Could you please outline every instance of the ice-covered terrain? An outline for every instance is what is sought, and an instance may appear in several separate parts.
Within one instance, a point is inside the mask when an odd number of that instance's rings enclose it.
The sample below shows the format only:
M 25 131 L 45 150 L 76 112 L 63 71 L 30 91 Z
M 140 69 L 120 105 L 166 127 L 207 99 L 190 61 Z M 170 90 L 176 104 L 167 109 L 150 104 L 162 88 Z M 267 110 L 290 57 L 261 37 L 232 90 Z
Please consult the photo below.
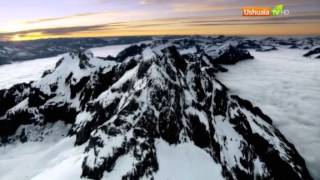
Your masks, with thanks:
M 296 147 L 305 159 L 309 168 L 316 179 L 320 179 L 320 124 L 320 61 L 316 59 L 312 59 L 303 57 L 307 50 L 292 49 L 282 48 L 277 51 L 263 52 L 249 51 L 256 58 L 252 61 L 243 61 L 234 66 L 226 66 L 229 71 L 226 73 L 219 73 L 218 78 L 228 86 L 233 94 L 237 94 L 244 98 L 248 99 L 261 108 L 265 113 L 271 117 L 276 125 L 281 131 Z
M 23 143 L 19 142 L 5 146 L 0 148 L 0 180 L 41 180 L 45 179 L 56 180 L 66 179 L 71 180 L 78 180 L 81 172 L 81 165 L 83 158 L 83 154 L 84 146 L 74 147 L 74 138 L 66 137 L 68 127 L 62 121 L 55 124 L 50 124 L 45 127 L 46 128 L 36 129 L 43 132 L 43 141 L 37 141 L 36 139 Z
M 223 180 L 221 173 L 222 167 L 214 163 L 210 159 L 210 155 L 204 151 L 199 148 L 195 148 L 192 144 L 188 143 L 182 144 L 175 146 L 171 146 L 167 143 L 163 141 L 159 141 L 155 143 L 157 147 L 157 152 L 159 159 L 159 171 L 154 178 L 157 180 L 161 180 L 172 179 L 172 170 L 178 171 L 180 172 L 175 172 L 175 176 L 174 179 L 187 180 L 204 180 L 208 179 L 217 180 Z M 191 163 L 185 163 L 187 162 L 193 162 Z

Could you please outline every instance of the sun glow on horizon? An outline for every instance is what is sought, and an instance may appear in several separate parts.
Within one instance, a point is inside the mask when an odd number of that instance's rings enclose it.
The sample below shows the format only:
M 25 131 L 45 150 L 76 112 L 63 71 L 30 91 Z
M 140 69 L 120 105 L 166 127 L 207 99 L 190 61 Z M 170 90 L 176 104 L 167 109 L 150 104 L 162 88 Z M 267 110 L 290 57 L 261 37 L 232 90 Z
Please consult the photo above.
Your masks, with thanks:
M 218 26 L 210 25 L 198 25 L 194 26 L 186 27 L 182 25 L 179 26 L 175 25 L 159 26 L 155 27 L 151 26 L 141 27 L 137 27 L 140 25 L 132 25 L 128 28 L 103 29 L 91 31 L 89 29 L 88 31 L 72 32 L 64 34 L 52 34 L 44 32 L 32 32 L 23 34 L 19 33 L 8 36 L 7 40 L 12 41 L 23 41 L 43 39 L 62 38 L 75 38 L 98 37 L 110 37 L 133 36 L 154 36 L 161 35 L 159 36 L 170 35 L 222 35 L 251 36 L 249 35 L 258 36 L 266 36 L 279 35 L 283 36 L 290 35 L 305 35 L 307 29 L 309 33 L 306 35 L 320 35 L 318 31 L 320 28 L 320 24 L 304 24 L 299 26 L 292 24 L 286 24 L 280 25 L 276 24 L 272 25 L 261 25 L 256 25 L 216 25 Z M 284 28 L 287 31 L 283 31 Z
M 13 0 L 9 2 L 6 1 L 0 2 L 3 8 L 0 12 L 0 40 L 11 41 L 20 41 L 55 38 L 98 37 L 123 36 L 176 35 L 320 35 L 320 0 L 310 0 L 307 2 L 299 3 L 294 0 L 290 0 L 285 4 L 291 11 L 290 15 L 285 16 L 262 18 L 253 17 L 249 18 L 242 17 L 241 9 L 244 5 L 271 6 L 275 5 L 266 2 L 262 3 L 251 0 L 244 2 L 237 0 L 231 2 L 207 0 L 188 1 L 180 0 L 171 1 L 163 0 L 159 1 L 153 0 L 125 0 L 121 1 L 109 0 L 99 0 L 94 1 L 82 0 L 68 1 L 64 0 L 46 1 L 46 3 L 41 3 L 37 0 L 20 1 L 23 5 L 17 6 L 17 2 Z M 12 9 L 16 12 L 12 14 Z
M 31 40 L 44 39 L 49 38 L 51 37 L 47 36 L 41 32 L 31 32 L 33 33 L 22 34 L 24 35 L 18 34 L 16 34 L 12 36 L 9 40 L 10 41 L 26 41 Z

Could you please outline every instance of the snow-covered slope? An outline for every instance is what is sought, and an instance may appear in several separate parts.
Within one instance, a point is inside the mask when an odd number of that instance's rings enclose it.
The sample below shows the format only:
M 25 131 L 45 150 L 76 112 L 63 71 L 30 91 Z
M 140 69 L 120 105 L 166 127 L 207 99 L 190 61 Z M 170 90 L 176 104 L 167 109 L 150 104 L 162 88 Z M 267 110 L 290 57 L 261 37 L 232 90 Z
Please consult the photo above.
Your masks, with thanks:
M 310 59 L 301 56 L 308 50 L 287 49 L 283 48 L 277 51 L 269 52 L 261 52 L 251 51 L 251 54 L 255 57 L 255 61 L 245 61 L 240 63 L 235 66 L 227 66 L 228 72 L 219 74 L 218 78 L 228 86 L 231 93 L 239 95 L 250 100 L 263 109 L 263 111 L 271 117 L 276 125 L 297 148 L 305 159 L 312 173 L 316 179 L 320 179 L 320 175 L 319 171 L 320 165 L 320 156 L 319 152 L 320 146 L 320 110 L 320 61 L 314 60 L 310 61 Z
M 62 122 L 72 126 L 66 128 L 69 137 L 54 141 L 53 146 L 66 143 L 66 148 L 55 154 L 59 157 L 70 155 L 65 161 L 55 164 L 56 160 L 49 158 L 44 164 L 50 163 L 44 168 L 34 165 L 40 171 L 20 175 L 22 179 L 62 178 L 113 179 L 162 179 L 166 178 L 195 179 L 311 179 L 303 160 L 294 147 L 274 126 L 271 119 L 250 102 L 230 93 L 227 87 L 216 78 L 216 73 L 225 70 L 220 64 L 231 64 L 253 58 L 248 52 L 227 39 L 223 44 L 220 37 L 214 43 L 211 38 L 183 39 L 168 41 L 159 40 L 145 44 L 133 45 L 125 49 L 114 57 L 99 58 L 89 51 L 73 51 L 59 60 L 53 69 L 45 71 L 40 79 L 33 82 L 15 85 L 9 89 L 0 91 L 0 135 L 3 145 L 11 145 L 20 141 L 27 144 L 35 138 L 34 129 Z M 170 165 L 175 167 L 174 171 L 169 171 Z M 77 171 L 79 166 L 81 160 L 81 171 Z M 76 147 L 70 147 L 70 143 L 74 143 Z M 40 142 L 43 134 L 38 135 Z M 76 166 L 69 166 L 72 162 Z
M 41 180 L 45 179 L 56 180 L 66 179 L 71 180 L 78 180 L 81 174 L 81 166 L 84 156 L 83 154 L 84 146 L 74 147 L 74 137 L 66 137 L 70 125 L 66 126 L 63 122 L 58 122 L 54 124 L 48 124 L 42 128 L 33 129 L 33 140 L 29 134 L 29 139 L 26 143 L 16 142 L 0 148 L 0 180 Z M 35 131 L 40 132 L 38 135 Z M 42 140 L 38 140 L 39 136 Z
M 15 84 L 20 83 L 33 81 L 39 79 L 45 70 L 52 69 L 56 63 L 64 55 L 60 55 L 54 57 L 39 59 L 24 61 L 0 66 L 0 89 L 8 88 Z M 90 49 L 94 56 L 99 57 L 115 56 L 121 51 L 131 45 L 112 45 L 108 46 L 100 47 Z

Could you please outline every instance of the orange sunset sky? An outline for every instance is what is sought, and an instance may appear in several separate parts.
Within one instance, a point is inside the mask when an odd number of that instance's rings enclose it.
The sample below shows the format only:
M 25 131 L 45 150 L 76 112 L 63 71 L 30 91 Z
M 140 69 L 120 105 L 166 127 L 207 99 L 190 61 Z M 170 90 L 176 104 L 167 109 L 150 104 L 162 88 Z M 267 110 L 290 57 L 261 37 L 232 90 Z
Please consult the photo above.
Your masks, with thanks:
M 56 0 L 52 1 L 46 0 L 2 0 L 0 4 L 0 40 L 11 40 L 15 41 L 41 39 L 49 38 L 82 37 L 124 36 L 143 35 L 320 35 L 320 0 L 293 0 L 281 1 L 267 0 L 263 1 L 253 0 L 246 0 L 242 1 L 238 0 L 178 0 Z M 286 9 L 290 10 L 290 15 L 285 15 L 265 17 L 246 17 L 242 16 L 242 7 L 252 6 L 265 7 L 272 7 L 280 3 L 284 4 Z

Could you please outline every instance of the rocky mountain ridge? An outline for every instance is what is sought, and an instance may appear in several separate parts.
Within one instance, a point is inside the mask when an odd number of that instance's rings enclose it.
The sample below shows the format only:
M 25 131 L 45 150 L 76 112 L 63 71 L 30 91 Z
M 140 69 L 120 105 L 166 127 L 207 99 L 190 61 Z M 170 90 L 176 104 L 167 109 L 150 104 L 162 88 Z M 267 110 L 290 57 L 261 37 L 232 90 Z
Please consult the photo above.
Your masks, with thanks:
M 0 136 L 3 144 L 12 142 L 17 140 L 28 141 L 27 131 L 15 131 L 19 129 L 29 128 L 25 125 L 41 126 L 50 122 L 62 121 L 72 125 L 69 131 L 69 136 L 76 136 L 75 146 L 87 143 L 82 169 L 81 177 L 98 180 L 114 173 L 121 158 L 126 158 L 130 162 L 130 166 L 122 170 L 116 179 L 153 179 L 161 167 L 157 153 L 157 144 L 159 140 L 164 141 L 172 146 L 188 143 L 210 155 L 212 161 L 219 172 L 216 176 L 222 179 L 312 179 L 305 165 L 304 161 L 295 148 L 273 125 L 271 119 L 250 102 L 234 95 L 230 94 L 227 87 L 214 76 L 217 71 L 227 71 L 220 64 L 233 64 L 240 61 L 254 58 L 247 51 L 238 46 L 230 44 L 216 48 L 210 47 L 206 41 L 197 42 L 192 46 L 193 41 L 185 40 L 167 41 L 155 41 L 145 44 L 134 45 L 122 51 L 115 57 L 97 58 L 89 51 L 74 51 L 65 56 L 57 63 L 55 68 L 45 72 L 40 80 L 34 82 L 15 85 L 11 89 L 0 90 Z

